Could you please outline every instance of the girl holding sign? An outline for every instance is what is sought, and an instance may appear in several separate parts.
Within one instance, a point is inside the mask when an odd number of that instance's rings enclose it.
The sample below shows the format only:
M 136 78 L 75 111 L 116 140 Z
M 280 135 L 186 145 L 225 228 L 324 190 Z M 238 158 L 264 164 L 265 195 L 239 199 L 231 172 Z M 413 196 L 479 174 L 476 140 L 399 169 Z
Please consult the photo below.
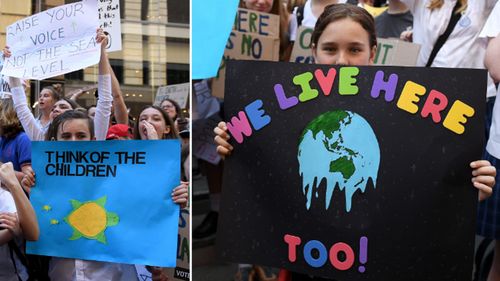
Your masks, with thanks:
M 335 4 L 326 7 L 322 15 L 319 17 L 312 35 L 312 50 L 316 63 L 321 64 L 350 65 L 369 65 L 373 64 L 377 46 L 374 21 L 373 17 L 363 9 L 353 5 L 345 4 Z M 479 190 L 479 200 L 483 200 L 491 195 L 495 181 L 496 169 L 488 161 L 482 160 L 471 162 L 472 174 L 472 180 L 474 187 Z M 218 145 L 217 150 L 221 156 L 229 156 L 233 148 L 229 143 L 230 136 L 227 131 L 227 127 L 225 122 L 220 122 L 214 130 L 216 134 L 215 140 Z M 293 273 L 284 275 L 282 280 L 307 280 L 311 277 Z
M 88 280 L 137 280 L 137 274 L 134 265 L 72 259 L 57 258 L 53 257 L 51 261 L 49 274 L 52 280 L 75 280 L 77 272 L 83 271 Z M 83 112 L 72 110 L 68 110 L 63 113 L 54 119 L 49 128 L 45 140 L 66 141 L 90 141 L 95 139 L 92 120 Z M 173 139 L 177 137 L 174 131 L 169 128 L 173 128 L 173 124 L 169 118 L 165 119 L 161 114 L 167 115 L 160 108 L 146 108 L 140 115 L 140 122 L 144 125 L 139 127 L 142 132 L 139 139 Z M 183 207 L 187 204 L 188 194 L 187 183 L 181 181 L 181 185 L 175 188 L 172 193 L 172 200 Z M 168 120 L 168 126 L 165 120 Z
M 111 83 L 111 67 L 105 49 L 107 38 L 102 29 L 97 29 L 96 42 L 101 45 L 101 55 L 99 63 L 99 80 L 98 85 L 99 97 L 96 109 L 95 118 L 95 135 L 97 140 L 105 140 L 108 127 L 112 104 Z M 30 110 L 27 103 L 25 93 L 18 78 L 10 77 L 9 82 L 11 88 L 14 104 L 18 117 L 31 140 L 44 140 L 48 127 L 43 127 L 36 120 Z M 67 99 L 61 99 L 52 106 L 50 116 L 51 120 L 66 110 L 76 109 L 75 103 Z M 7 46 L 4 50 L 4 56 L 8 57 L 12 56 Z

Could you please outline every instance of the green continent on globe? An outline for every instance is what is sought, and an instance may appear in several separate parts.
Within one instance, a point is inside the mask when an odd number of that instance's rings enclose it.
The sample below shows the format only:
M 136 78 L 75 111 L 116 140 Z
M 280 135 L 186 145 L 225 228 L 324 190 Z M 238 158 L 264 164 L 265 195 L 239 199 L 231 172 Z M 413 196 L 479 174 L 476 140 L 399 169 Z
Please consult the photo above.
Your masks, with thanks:
M 345 156 L 330 162 L 330 170 L 328 170 L 332 173 L 336 172 L 340 172 L 345 180 L 347 180 L 353 175 L 356 170 L 355 166 L 352 160 L 346 156 Z
M 303 131 L 299 139 L 299 143 L 301 143 L 307 131 L 311 131 L 315 140 L 317 134 L 322 131 L 326 138 L 330 139 L 333 135 L 333 133 L 339 130 L 342 124 L 347 125 L 351 123 L 351 117 L 346 111 L 336 110 L 338 111 L 333 111 L 325 113 L 319 116 L 308 125 Z

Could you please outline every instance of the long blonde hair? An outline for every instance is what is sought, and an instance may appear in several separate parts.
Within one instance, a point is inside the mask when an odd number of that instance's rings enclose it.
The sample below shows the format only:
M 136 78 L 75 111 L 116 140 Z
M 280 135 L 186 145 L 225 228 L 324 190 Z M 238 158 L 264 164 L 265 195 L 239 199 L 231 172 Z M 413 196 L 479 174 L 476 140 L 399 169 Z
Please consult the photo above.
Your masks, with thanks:
M 431 0 L 430 4 L 429 4 L 428 8 L 432 10 L 441 8 L 443 6 L 444 2 L 444 0 Z M 457 12 L 455 13 L 460 13 L 466 10 L 467 9 L 468 1 L 469 0 L 456 0 L 459 2 L 459 6 Z

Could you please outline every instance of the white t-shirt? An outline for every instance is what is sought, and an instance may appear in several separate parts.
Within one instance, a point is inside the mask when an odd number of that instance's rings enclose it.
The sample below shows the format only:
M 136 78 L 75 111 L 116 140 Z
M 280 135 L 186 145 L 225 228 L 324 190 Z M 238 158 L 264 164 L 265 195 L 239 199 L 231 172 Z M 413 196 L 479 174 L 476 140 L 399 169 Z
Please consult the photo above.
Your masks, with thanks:
M 311 0 L 307 0 L 304 6 L 303 19 L 301 25 L 306 27 L 313 28 L 314 28 L 317 21 L 317 19 L 314 15 L 312 11 L 312 2 Z M 296 39 L 298 27 L 297 17 L 296 12 L 297 14 L 298 7 L 294 7 L 293 14 L 290 21 L 289 26 L 290 41 L 295 41 Z M 346 3 L 347 0 L 338 0 L 337 3 Z
M 468 1 L 468 6 L 445 43 L 437 54 L 432 64 L 432 67 L 467 68 L 484 68 L 483 62 L 487 43 L 485 39 L 478 36 L 483 27 L 493 7 L 497 0 L 475 0 L 473 1 Z M 417 61 L 417 66 L 425 66 L 436 42 L 439 36 L 445 32 L 451 17 L 451 13 L 456 3 L 456 0 L 445 0 L 442 7 L 431 11 L 428 7 L 430 0 L 402 0 L 408 7 L 411 11 L 414 17 L 413 30 L 413 42 L 421 45 L 420 55 Z M 493 82 L 490 77 L 488 84 L 488 88 L 487 97 L 495 96 L 496 92 Z
M 488 152 L 496 158 L 500 160 L 500 87 L 499 87 L 493 110 L 492 124 L 490 128 L 490 136 L 486 148 Z M 500 2 L 497 2 L 496 6 L 490 15 L 480 35 L 483 38 L 493 38 L 499 35 L 500 31 Z
M 18 281 L 18 278 L 15 272 L 15 270 L 10 254 L 10 250 L 8 244 L 0 245 L 0 280 L 5 281 Z M 7 191 L 0 187 L 0 213 L 16 213 L 15 203 L 11 194 Z M 14 257 L 19 274 L 22 280 L 27 280 L 27 271 L 18 259 L 14 252 L 13 258 Z

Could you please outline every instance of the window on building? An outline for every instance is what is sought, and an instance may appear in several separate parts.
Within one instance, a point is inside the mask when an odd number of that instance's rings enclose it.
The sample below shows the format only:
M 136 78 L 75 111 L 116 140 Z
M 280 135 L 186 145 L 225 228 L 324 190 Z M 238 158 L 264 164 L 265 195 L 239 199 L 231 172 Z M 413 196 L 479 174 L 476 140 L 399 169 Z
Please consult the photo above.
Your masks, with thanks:
M 190 65 L 186 64 L 167 63 L 167 84 L 169 85 L 183 83 L 189 82 L 189 66 Z
M 167 3 L 167 7 L 168 21 L 174 23 L 180 23 L 189 24 L 190 18 L 189 20 L 189 15 L 190 11 L 189 4 L 190 1 L 182 0 L 168 0 Z

